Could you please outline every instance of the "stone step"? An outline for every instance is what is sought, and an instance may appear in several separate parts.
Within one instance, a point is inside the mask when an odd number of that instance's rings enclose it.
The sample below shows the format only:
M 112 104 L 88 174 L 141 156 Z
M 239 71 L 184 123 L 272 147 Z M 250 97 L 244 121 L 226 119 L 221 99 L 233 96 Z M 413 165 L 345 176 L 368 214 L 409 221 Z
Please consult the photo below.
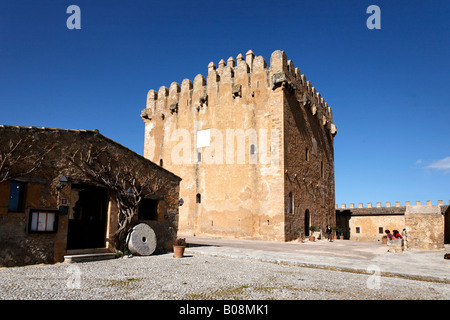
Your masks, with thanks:
M 109 253 L 95 253 L 79 254 L 65 255 L 64 258 L 64 263 L 76 263 L 83 262 L 98 261 L 103 260 L 114 259 L 116 255 L 115 253 Z
M 107 248 L 92 248 L 88 249 L 70 249 L 66 251 L 66 255 L 74 255 L 83 254 L 102 253 L 111 253 L 111 250 Z

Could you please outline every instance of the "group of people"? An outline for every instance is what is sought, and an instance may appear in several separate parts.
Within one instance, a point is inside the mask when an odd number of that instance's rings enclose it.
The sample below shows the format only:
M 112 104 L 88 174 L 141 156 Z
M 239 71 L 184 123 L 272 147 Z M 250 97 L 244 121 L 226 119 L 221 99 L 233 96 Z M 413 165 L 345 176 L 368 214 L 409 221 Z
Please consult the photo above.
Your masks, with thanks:
M 403 237 L 399 232 L 398 230 L 393 230 L 393 234 L 391 234 L 390 230 L 386 229 L 388 230 L 385 230 L 385 232 L 387 236 L 390 239 L 388 240 L 399 239 L 403 239 Z
M 385 232 L 387 236 L 390 240 L 397 239 L 403 239 L 403 237 L 399 232 L 398 230 L 393 230 L 393 233 L 390 232 L 390 230 L 386 229 Z M 327 225 L 326 231 L 327 237 L 329 241 L 333 241 L 332 238 L 332 230 L 330 225 Z

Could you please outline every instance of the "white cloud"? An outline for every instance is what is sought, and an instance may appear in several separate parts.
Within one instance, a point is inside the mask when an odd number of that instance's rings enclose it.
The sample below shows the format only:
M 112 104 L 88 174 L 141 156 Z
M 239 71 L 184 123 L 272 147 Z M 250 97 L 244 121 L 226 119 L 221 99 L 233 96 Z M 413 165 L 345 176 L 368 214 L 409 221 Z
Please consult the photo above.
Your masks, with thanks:
M 435 169 L 436 170 L 440 170 L 444 171 L 444 174 L 446 174 L 450 173 L 450 157 L 447 157 L 440 160 L 434 162 L 427 166 L 427 168 Z

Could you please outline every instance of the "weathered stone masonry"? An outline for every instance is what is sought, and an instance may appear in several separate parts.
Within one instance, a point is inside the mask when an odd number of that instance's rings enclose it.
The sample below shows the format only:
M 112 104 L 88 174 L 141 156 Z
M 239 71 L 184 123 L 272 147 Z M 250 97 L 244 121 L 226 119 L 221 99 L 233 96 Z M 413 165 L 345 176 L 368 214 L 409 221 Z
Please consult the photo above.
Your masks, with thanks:
M 164 86 L 148 92 L 146 108 L 140 114 L 145 123 L 145 139 L 144 156 L 181 177 L 180 196 L 185 202 L 180 210 L 180 234 L 192 235 L 217 236 L 286 241 L 297 238 L 299 226 L 307 229 L 311 224 L 324 229 L 327 223 L 335 224 L 334 196 L 334 158 L 333 139 L 337 131 L 333 121 L 331 109 L 322 97 L 282 50 L 273 52 L 268 67 L 263 57 L 254 55 L 250 49 L 246 54 L 220 61 L 217 68 L 212 61 L 208 66 L 207 78 L 200 74 L 192 81 L 186 78 L 180 85 L 174 81 L 169 88 Z

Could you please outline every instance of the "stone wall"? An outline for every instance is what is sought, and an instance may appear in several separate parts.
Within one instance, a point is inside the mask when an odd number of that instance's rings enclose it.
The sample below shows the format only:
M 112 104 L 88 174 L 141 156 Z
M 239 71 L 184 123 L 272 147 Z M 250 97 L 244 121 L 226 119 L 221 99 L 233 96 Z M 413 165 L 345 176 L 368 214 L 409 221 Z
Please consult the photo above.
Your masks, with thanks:
M 314 87 L 310 87 L 309 81 L 295 68 L 292 61 L 288 61 L 283 69 L 286 79 L 285 85 L 284 120 L 284 158 L 285 186 L 286 240 L 293 240 L 299 236 L 298 228 L 303 227 L 303 233 L 309 224 L 317 227 L 318 232 L 325 231 L 327 224 L 334 225 L 336 220 L 334 207 L 335 197 L 334 160 L 334 144 L 333 140 L 335 133 L 331 110 Z M 305 224 L 306 215 L 305 211 L 309 211 L 309 220 Z M 294 74 L 289 70 L 296 70 Z M 289 210 L 291 205 L 294 210 Z
M 406 208 L 405 206 L 391 207 L 372 206 L 364 207 L 361 205 L 356 209 L 352 204 L 349 209 L 345 208 L 337 209 L 336 213 L 338 221 L 338 225 L 345 227 L 346 238 L 351 240 L 370 241 L 381 241 L 383 236 L 385 235 L 385 230 L 397 230 L 401 232 L 405 225 L 405 220 L 404 215 Z M 382 228 L 381 234 L 380 232 L 380 228 Z
M 27 232 L 28 226 L 28 213 L 26 209 L 21 212 L 8 212 L 8 201 L 10 186 L 10 182 L 8 181 L 0 184 L 0 266 L 5 266 L 9 267 L 13 266 L 43 263 L 53 263 L 55 236 L 54 234 L 30 234 Z M 40 190 L 42 186 L 40 184 L 30 183 L 27 189 L 27 195 L 24 201 L 24 207 L 32 206 L 33 207 L 40 203 Z
M 369 241 L 382 241 L 382 237 L 386 235 L 384 230 L 391 230 L 389 231 L 397 230 L 401 233 L 405 225 L 405 215 L 399 215 L 385 214 L 387 215 L 365 216 L 358 216 L 352 215 L 349 221 L 350 237 L 351 240 Z

